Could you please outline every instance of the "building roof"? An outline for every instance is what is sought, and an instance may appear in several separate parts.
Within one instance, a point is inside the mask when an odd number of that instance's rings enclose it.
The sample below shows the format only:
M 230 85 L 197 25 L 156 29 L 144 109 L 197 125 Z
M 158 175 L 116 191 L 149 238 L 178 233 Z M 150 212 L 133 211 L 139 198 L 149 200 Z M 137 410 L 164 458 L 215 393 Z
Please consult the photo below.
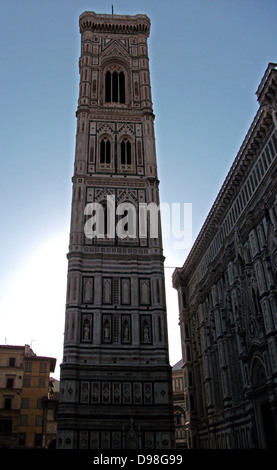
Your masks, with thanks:
M 178 370 L 182 369 L 183 361 L 182 359 L 178 361 L 172 368 L 172 370 Z
M 56 361 L 56 359 L 51 357 L 39 356 L 25 356 L 26 359 L 33 361 L 46 361 L 50 362 L 50 371 L 53 372 L 55 371 Z
M 50 361 L 50 372 L 54 372 L 55 370 L 56 362 L 56 358 L 49 357 L 43 356 L 37 356 L 34 352 L 30 347 L 30 346 L 25 344 L 24 346 L 20 346 L 16 345 L 15 346 L 11 345 L 0 345 L 0 349 L 13 350 L 22 350 L 23 353 L 24 351 L 24 358 L 29 360 L 36 361 Z

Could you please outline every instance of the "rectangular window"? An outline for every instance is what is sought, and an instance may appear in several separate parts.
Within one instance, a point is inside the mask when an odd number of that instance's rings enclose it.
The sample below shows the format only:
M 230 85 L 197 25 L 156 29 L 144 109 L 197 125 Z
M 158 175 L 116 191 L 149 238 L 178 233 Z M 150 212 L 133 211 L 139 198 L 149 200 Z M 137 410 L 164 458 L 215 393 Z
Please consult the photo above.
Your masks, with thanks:
M 13 388 L 14 380 L 13 378 L 7 378 L 7 387 L 5 388 L 11 389 Z
M 36 416 L 35 425 L 38 426 L 42 426 L 42 415 L 38 415 Z
M 42 409 L 43 407 L 43 403 L 42 399 L 38 399 L 37 402 L 37 407 L 38 409 Z
M 10 410 L 11 408 L 12 399 L 10 398 L 5 398 L 5 402 L 4 406 L 5 410 Z
M 23 386 L 26 387 L 30 387 L 31 385 L 31 381 L 30 377 L 24 377 L 23 382 Z
M 28 422 L 28 415 L 20 415 L 20 425 L 22 426 L 26 426 Z
M 44 378 L 40 378 L 39 380 L 39 384 L 37 385 L 41 388 L 44 388 L 45 386 L 45 379 Z
M 19 435 L 19 439 L 18 443 L 20 446 L 24 446 L 26 441 L 26 433 L 20 433 Z
M 22 398 L 21 403 L 21 408 L 29 408 L 29 398 Z
M 32 368 L 32 363 L 30 362 L 26 362 L 25 365 L 25 371 L 30 372 L 31 372 Z
M 15 358 L 11 357 L 10 359 L 9 357 L 9 365 L 10 367 L 14 367 L 15 365 Z
M 37 447 L 41 447 L 42 441 L 42 434 L 35 434 L 35 446 Z
M 3 432 L 6 433 L 11 433 L 12 431 L 12 420 L 10 419 L 8 419 L 3 421 Z
M 47 363 L 40 363 L 40 372 L 46 372 L 47 370 Z

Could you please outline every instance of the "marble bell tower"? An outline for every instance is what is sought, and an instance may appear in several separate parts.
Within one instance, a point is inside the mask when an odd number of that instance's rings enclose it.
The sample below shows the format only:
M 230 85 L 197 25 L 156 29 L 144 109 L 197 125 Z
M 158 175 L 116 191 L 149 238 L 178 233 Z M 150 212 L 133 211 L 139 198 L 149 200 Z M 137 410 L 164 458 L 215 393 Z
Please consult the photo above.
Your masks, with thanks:
M 61 365 L 60 396 L 58 418 L 57 449 L 174 449 L 174 430 L 172 401 L 171 368 L 169 364 L 163 252 L 159 217 L 152 219 L 145 207 L 159 205 L 159 185 L 157 168 L 147 40 L 150 32 L 150 19 L 144 15 L 130 16 L 84 12 L 79 19 L 81 41 L 79 101 L 76 114 L 77 124 L 75 162 L 73 180 L 72 205 L 68 263 L 68 272 L 63 360 Z M 157 234 L 153 237 L 150 228 L 151 222 Z

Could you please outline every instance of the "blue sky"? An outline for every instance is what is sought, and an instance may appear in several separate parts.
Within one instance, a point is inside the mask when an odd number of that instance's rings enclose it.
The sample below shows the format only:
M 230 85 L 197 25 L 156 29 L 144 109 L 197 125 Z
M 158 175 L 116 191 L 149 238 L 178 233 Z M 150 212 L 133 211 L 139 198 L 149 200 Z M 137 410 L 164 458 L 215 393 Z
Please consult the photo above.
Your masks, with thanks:
M 62 357 L 66 276 L 66 257 L 69 233 L 71 198 L 71 179 L 73 171 L 78 90 L 78 62 L 80 51 L 79 16 L 83 11 L 92 10 L 98 13 L 111 13 L 112 2 L 116 14 L 147 14 L 151 20 L 149 48 L 153 106 L 155 115 L 156 144 L 159 172 L 161 202 L 192 203 L 193 240 L 199 231 L 247 132 L 258 108 L 255 92 L 269 62 L 277 62 L 276 37 L 277 0 L 143 0 L 139 1 L 111 0 L 94 1 L 72 0 L 0 0 L 1 107 L 0 111 L 1 161 L 0 213 L 1 217 L 0 269 L 0 344 L 31 344 L 36 353 L 56 357 L 59 365 Z M 165 240 L 170 359 L 174 365 L 180 358 L 177 296 L 171 285 L 172 266 L 182 265 L 187 254 L 187 250 L 173 250 L 172 240 Z M 58 365 L 55 376 L 60 375 Z

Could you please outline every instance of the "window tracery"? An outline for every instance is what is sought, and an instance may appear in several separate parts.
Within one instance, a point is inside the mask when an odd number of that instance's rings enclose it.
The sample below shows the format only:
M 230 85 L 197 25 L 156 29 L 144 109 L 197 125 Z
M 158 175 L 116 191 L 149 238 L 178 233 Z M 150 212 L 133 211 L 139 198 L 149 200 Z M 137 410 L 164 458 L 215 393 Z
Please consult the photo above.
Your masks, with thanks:
M 125 75 L 124 71 L 113 70 L 108 70 L 105 74 L 105 103 L 115 103 L 126 104 Z

